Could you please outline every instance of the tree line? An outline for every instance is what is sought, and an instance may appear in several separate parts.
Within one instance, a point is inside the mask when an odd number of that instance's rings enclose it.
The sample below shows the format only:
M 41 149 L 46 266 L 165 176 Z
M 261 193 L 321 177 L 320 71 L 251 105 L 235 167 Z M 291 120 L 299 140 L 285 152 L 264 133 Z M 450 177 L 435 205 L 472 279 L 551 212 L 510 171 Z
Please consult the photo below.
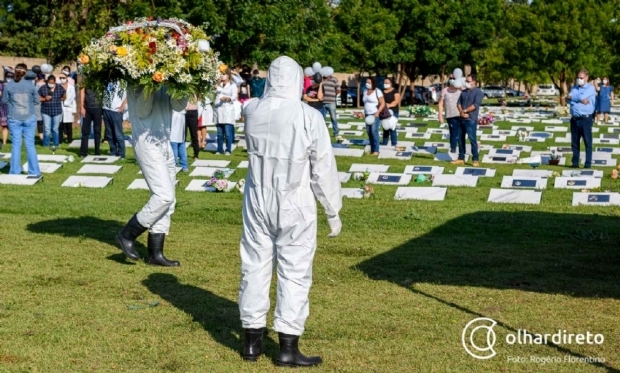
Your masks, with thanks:
M 503 83 L 514 80 L 530 84 L 549 82 L 556 83 L 563 95 L 578 69 L 587 68 L 594 75 L 609 75 L 612 81 L 620 80 L 620 25 L 617 21 L 620 5 L 617 0 L 345 0 L 336 1 L 316 0 L 38 0 L 0 0 L 0 54 L 27 57 L 46 57 L 50 63 L 57 64 L 74 60 L 82 46 L 99 37 L 110 27 L 137 17 L 178 17 L 194 24 L 205 24 L 208 32 L 214 36 L 213 46 L 220 54 L 222 60 L 232 65 L 254 64 L 265 67 L 277 56 L 287 54 L 306 67 L 316 60 L 331 66 L 337 71 L 418 77 L 437 76 L 443 79 L 453 68 L 468 65 L 486 82 Z

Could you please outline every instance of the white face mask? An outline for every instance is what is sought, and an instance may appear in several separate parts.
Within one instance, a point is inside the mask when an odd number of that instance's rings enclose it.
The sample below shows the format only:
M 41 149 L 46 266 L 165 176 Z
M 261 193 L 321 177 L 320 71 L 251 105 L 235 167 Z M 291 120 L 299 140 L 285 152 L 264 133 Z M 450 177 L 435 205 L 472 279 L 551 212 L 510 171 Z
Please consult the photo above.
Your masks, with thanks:
M 258 78 L 261 77 L 257 74 L 254 74 L 253 76 L 254 78 Z
M 384 87 L 387 89 L 391 88 L 391 84 L 387 83 L 388 84 L 384 84 Z
M 455 81 L 454 79 L 450 79 L 449 81 L 449 85 L 452 86 L 454 86 L 455 82 Z
M 7 83 L 9 82 L 13 82 L 14 81 L 13 78 L 8 78 L 6 79 Z
M 54 83 L 49 83 L 47 84 L 49 88 L 53 88 L 57 85 Z
M 585 79 L 579 78 L 577 79 L 577 83 L 580 87 L 581 86 L 585 85 Z
M 608 82 L 607 78 L 606 80 L 605 78 L 603 81 L 603 85 L 604 83 L 606 85 Z
M 467 89 L 471 89 L 472 85 L 472 83 L 470 82 L 466 82 L 465 84 L 465 88 Z
M 372 84 L 370 83 L 366 83 L 365 85 L 367 89 L 372 89 Z
M 66 75 L 69 75 L 71 73 L 69 71 L 65 70 L 63 70 L 62 73 Z
M 65 78 L 60 78 L 59 81 L 62 85 L 63 84 L 67 81 Z

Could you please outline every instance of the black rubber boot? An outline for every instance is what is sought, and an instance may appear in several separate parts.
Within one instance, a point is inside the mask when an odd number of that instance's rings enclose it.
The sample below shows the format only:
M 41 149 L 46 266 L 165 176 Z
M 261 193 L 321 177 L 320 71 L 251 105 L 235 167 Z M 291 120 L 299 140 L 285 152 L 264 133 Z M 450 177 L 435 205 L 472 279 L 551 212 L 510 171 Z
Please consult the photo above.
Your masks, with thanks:
M 146 260 L 147 264 L 158 265 L 168 267 L 176 267 L 181 265 L 178 261 L 171 261 L 164 257 L 163 252 L 164 243 L 165 237 L 165 233 L 148 233 L 148 256 Z
M 251 329 L 247 328 L 249 329 L 244 329 L 245 333 L 245 338 L 243 354 L 243 359 L 245 360 L 254 362 L 257 361 L 260 356 L 263 352 L 263 345 L 262 345 L 265 328 L 255 329 Z
M 129 258 L 133 260 L 139 260 L 140 258 L 139 254 L 135 251 L 135 240 L 143 233 L 148 229 L 142 226 L 138 221 L 135 214 L 129 221 L 123 229 L 123 230 L 118 233 L 116 237 L 116 240 L 124 254 Z
M 299 351 L 298 346 L 299 336 L 285 334 L 283 333 L 279 333 L 280 352 L 275 362 L 276 366 L 299 367 L 309 367 L 316 366 L 322 363 L 322 358 L 317 356 L 313 357 L 306 357 Z

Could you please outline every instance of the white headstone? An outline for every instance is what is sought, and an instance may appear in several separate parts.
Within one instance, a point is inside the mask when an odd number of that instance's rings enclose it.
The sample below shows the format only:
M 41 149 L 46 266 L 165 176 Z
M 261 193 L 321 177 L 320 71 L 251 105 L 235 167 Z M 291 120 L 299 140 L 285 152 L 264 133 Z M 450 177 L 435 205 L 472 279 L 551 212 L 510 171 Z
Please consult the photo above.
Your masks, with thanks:
M 465 176 L 490 177 L 495 177 L 496 173 L 495 169 L 486 168 L 472 167 L 458 167 L 454 175 Z
M 86 164 L 76 172 L 79 174 L 114 174 L 120 170 L 123 166 L 109 165 Z
M 586 193 L 574 192 L 573 195 L 572 206 L 584 205 L 597 206 L 620 206 L 620 194 L 611 192 L 607 193 Z
M 362 149 L 339 148 L 338 148 L 334 148 L 332 149 L 334 156 L 347 157 L 362 157 L 364 154 L 364 150 Z
M 409 160 L 413 156 L 413 152 L 409 151 L 404 152 L 389 150 L 387 151 L 383 151 L 379 154 L 378 158 L 381 159 L 390 159 Z
M 448 149 L 450 148 L 450 144 L 447 142 L 425 142 L 424 145 L 424 147 L 434 147 L 438 149 Z
M 549 170 L 544 170 L 524 169 L 514 169 L 513 172 L 512 176 L 521 178 L 522 177 L 544 178 L 548 178 L 552 176 L 553 175 L 553 171 Z
M 595 167 L 616 167 L 617 163 L 617 159 L 615 159 L 610 157 L 600 156 L 602 155 L 595 156 L 593 153 L 592 160 L 592 166 Z M 584 165 L 585 159 L 585 157 L 580 157 L 580 163 Z M 610 156 L 610 153 L 605 155 Z
M 208 180 L 200 180 L 196 179 L 191 181 L 185 189 L 186 191 L 205 192 L 215 192 L 215 188 L 208 186 L 207 183 Z M 232 182 L 228 181 L 227 191 L 230 191 L 234 189 L 237 183 L 236 182 Z
M 67 187 L 75 187 L 98 188 L 103 188 L 109 184 L 113 180 L 111 177 L 93 176 L 71 176 L 60 186 Z
M 501 155 L 497 154 L 499 155 L 484 155 L 482 161 L 482 163 L 490 163 L 507 164 L 511 164 L 516 162 L 518 158 L 517 156 L 511 155 Z
M 496 189 L 494 188 L 490 190 L 489 198 L 487 202 L 496 203 L 506 203 L 529 204 L 533 204 L 537 205 L 541 203 L 542 192 L 534 190 L 524 190 L 502 189 Z
M 517 135 L 517 131 L 511 130 L 493 130 L 492 133 L 492 135 L 509 136 L 515 136 Z
M 82 161 L 82 163 L 91 163 L 108 164 L 113 163 L 121 159 L 117 156 L 86 156 Z
M 369 183 L 391 185 L 407 185 L 410 183 L 412 176 L 405 174 L 387 173 L 371 172 L 367 181 Z
M 610 147 L 597 147 L 593 150 L 595 150 L 595 152 L 603 153 L 607 153 L 615 155 L 620 155 L 620 148 Z
M 192 166 L 201 167 L 213 167 L 224 168 L 228 166 L 231 162 L 227 160 L 196 160 L 192 165 Z
M 545 142 L 546 138 L 538 137 L 534 137 L 530 136 L 525 138 L 525 142 Z
M 520 131 L 533 131 L 534 129 L 534 127 L 530 126 L 513 126 L 512 125 L 511 130 Z
M 547 185 L 547 178 L 535 177 L 521 177 L 507 176 L 503 176 L 501 188 L 525 188 L 542 189 L 546 189 Z
M 571 138 L 569 137 L 557 137 L 553 140 L 557 143 L 571 143 Z M 594 140 L 596 140 L 595 138 Z
M 37 156 L 39 162 L 50 162 L 63 163 L 68 162 L 69 158 L 68 156 L 60 155 L 39 154 Z
M 410 139 L 429 139 L 431 138 L 431 134 L 427 133 L 416 133 L 408 132 L 407 134 L 406 132 L 405 138 Z
M 437 153 L 434 159 L 436 161 L 440 161 L 449 162 L 454 161 L 458 159 L 458 153 Z M 469 158 L 469 154 L 465 154 L 464 159 L 465 157 L 464 161 L 467 162 Z
M 41 176 L 18 175 L 14 174 L 0 174 L 0 184 L 15 185 L 29 185 L 27 186 L 33 185 L 42 180 Z
M 478 176 L 464 175 L 459 175 L 442 174 L 438 175 L 435 175 L 432 186 L 452 186 L 475 187 L 478 181 Z
M 562 171 L 562 176 L 565 177 L 589 177 L 602 178 L 604 175 L 604 171 L 599 170 L 585 169 L 581 170 L 575 169 L 577 170 L 568 170 Z
M 487 154 L 491 157 L 499 156 L 500 157 L 507 156 L 511 156 L 520 157 L 521 152 L 517 150 L 511 149 L 493 149 Z
M 363 198 L 364 192 L 364 190 L 359 188 L 341 188 L 341 196 L 344 198 L 350 198 L 359 199 Z
M 356 163 L 352 164 L 349 170 L 350 173 L 357 172 L 387 172 L 389 168 L 389 165 L 367 164 L 354 164 Z
M 217 144 L 215 143 L 210 143 L 208 142 L 205 147 L 204 150 L 204 151 L 214 153 L 218 152 L 217 151 Z M 237 145 L 233 143 L 231 147 L 231 152 L 233 152 L 237 147 Z M 224 144 L 224 152 L 226 151 L 226 147 Z
M 145 190 L 149 190 L 148 186 L 145 179 L 136 179 L 128 186 L 128 190 L 132 189 Z M 179 184 L 178 183 L 178 180 L 176 180 L 175 185 Z
M 365 133 L 362 131 L 346 130 L 344 131 L 339 131 L 339 135 L 344 136 L 361 136 Z
M 506 136 L 498 135 L 482 135 L 480 138 L 480 140 L 485 141 L 501 141 L 503 142 L 507 140 Z
M 234 169 L 230 169 L 211 167 L 195 167 L 193 171 L 191 172 L 189 176 L 194 177 L 212 177 L 217 170 L 221 170 L 225 172 L 225 178 L 228 178 L 233 172 L 234 174 Z
M 411 147 L 411 151 L 415 154 L 436 154 L 437 152 L 437 148 L 435 147 L 430 147 L 418 146 L 420 147 L 415 146 L 413 147 Z
M 247 161 L 241 161 L 237 167 L 238 168 L 248 168 L 249 166 L 249 162 Z
M 570 129 L 568 127 L 562 126 L 546 126 L 545 129 L 546 132 L 568 132 Z
M 601 178 L 579 176 L 581 177 L 556 177 L 555 180 L 554 188 L 558 189 L 588 189 L 597 188 L 601 186 Z
M 444 167 L 433 166 L 427 165 L 409 165 L 405 167 L 404 173 L 407 174 L 415 175 L 422 174 L 442 174 L 444 171 Z
M 44 173 L 49 174 L 53 173 L 62 167 L 62 164 L 54 163 L 47 163 L 39 162 L 39 166 L 41 173 Z M 22 169 L 23 172 L 26 173 L 28 172 L 28 164 L 27 162 L 23 164 Z M 1 164 L 5 162 L 0 162 L 0 169 L 4 167 Z
M 394 197 L 395 200 L 415 200 L 438 201 L 443 201 L 445 198 L 447 192 L 447 188 L 435 187 L 398 187 L 398 188 Z
M 593 144 L 597 144 L 614 145 L 618 145 L 620 144 L 620 140 L 616 139 L 606 139 L 594 138 L 593 140 Z

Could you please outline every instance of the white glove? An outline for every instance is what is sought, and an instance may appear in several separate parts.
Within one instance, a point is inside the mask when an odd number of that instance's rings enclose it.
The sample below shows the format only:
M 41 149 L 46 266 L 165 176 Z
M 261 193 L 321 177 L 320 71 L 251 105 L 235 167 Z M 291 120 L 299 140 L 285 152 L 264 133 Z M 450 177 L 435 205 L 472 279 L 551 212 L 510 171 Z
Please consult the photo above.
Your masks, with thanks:
M 337 215 L 333 217 L 328 217 L 328 223 L 331 229 L 331 232 L 327 237 L 331 238 L 336 237 L 340 234 L 342 227 L 342 223 L 338 215 Z

